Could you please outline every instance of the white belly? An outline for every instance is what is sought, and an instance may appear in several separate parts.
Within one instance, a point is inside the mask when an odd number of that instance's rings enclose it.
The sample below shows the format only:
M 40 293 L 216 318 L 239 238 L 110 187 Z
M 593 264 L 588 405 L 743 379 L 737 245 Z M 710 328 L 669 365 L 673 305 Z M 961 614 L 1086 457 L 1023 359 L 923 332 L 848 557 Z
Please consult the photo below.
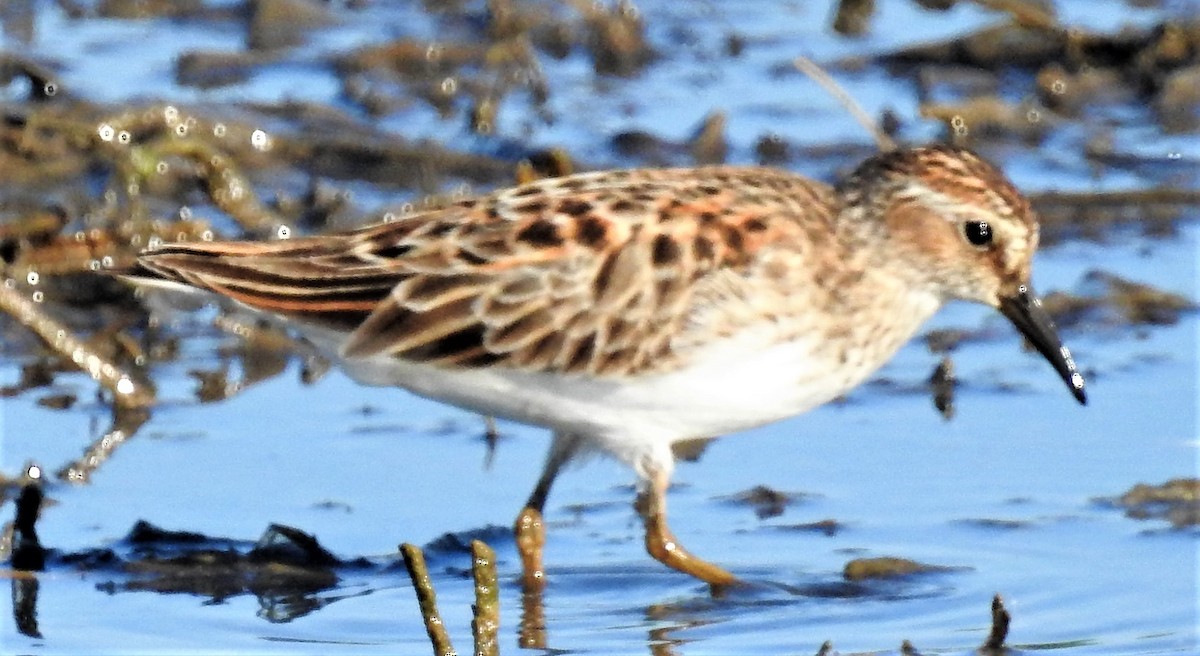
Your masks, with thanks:
M 393 360 L 349 360 L 342 363 L 353 378 L 368 384 L 402 386 L 418 394 L 472 410 L 558 430 L 618 439 L 668 443 L 680 440 L 721 435 L 789 417 L 826 402 L 859 382 L 869 371 L 836 370 L 832 363 L 814 356 L 810 344 L 794 342 L 764 348 L 752 346 L 753 340 L 738 340 L 704 352 L 691 366 L 666 374 L 645 374 L 630 378 L 596 378 L 521 371 L 496 367 L 466 370 L 450 370 Z

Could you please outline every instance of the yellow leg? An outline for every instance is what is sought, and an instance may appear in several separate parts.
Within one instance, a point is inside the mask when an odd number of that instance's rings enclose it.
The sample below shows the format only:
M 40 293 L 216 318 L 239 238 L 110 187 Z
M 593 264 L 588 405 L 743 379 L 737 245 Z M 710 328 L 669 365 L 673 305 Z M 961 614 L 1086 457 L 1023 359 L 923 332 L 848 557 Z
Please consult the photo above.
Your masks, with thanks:
M 523 586 L 526 591 L 538 591 L 545 587 L 545 576 L 542 556 L 542 552 L 545 542 L 545 529 L 541 512 L 539 508 L 526 506 L 519 514 L 514 525 L 514 532 L 517 549 L 522 561 Z
M 668 527 L 666 517 L 666 492 L 670 477 L 666 473 L 656 472 L 650 480 L 646 490 L 639 494 L 636 506 L 643 519 L 646 533 L 645 542 L 647 552 L 658 561 L 671 568 L 690 575 L 708 583 L 717 589 L 739 582 L 734 575 L 722 568 L 690 554 L 678 541 Z
M 545 529 L 542 513 L 543 508 L 554 480 L 564 464 L 569 461 L 583 443 L 582 438 L 572 434 L 556 433 L 538 482 L 514 524 L 514 534 L 518 551 L 522 561 L 523 571 L 523 587 L 526 592 L 537 592 L 544 589 L 546 579 L 543 564 L 542 552 L 545 542 Z

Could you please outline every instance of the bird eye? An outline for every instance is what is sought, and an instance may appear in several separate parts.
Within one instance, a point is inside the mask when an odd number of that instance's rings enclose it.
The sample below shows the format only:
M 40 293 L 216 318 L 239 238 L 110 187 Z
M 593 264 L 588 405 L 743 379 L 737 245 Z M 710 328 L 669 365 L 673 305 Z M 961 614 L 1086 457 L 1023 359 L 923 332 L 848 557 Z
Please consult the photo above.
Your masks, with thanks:
M 969 221 L 963 224 L 964 233 L 967 239 L 972 245 L 980 247 L 987 246 L 992 242 L 993 236 L 991 228 L 987 222 L 979 221 Z

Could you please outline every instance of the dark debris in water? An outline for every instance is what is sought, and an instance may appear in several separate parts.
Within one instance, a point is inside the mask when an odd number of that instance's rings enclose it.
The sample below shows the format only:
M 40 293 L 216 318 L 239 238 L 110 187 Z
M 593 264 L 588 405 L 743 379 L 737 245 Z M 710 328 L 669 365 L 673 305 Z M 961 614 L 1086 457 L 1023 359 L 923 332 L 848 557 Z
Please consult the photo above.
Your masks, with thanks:
M 811 495 L 803 493 L 781 491 L 762 485 L 758 485 L 749 489 L 729 495 L 717 497 L 718 500 L 737 505 L 751 507 L 759 519 L 765 519 L 782 515 L 787 506 L 800 502 Z
M 325 550 L 313 536 L 288 526 L 271 524 L 257 542 L 210 536 L 195 532 L 167 530 L 140 520 L 116 546 L 54 555 L 49 566 L 68 566 L 76 570 L 115 577 L 97 584 L 98 588 L 112 593 L 138 591 L 200 595 L 218 602 L 244 593 L 258 597 L 270 621 L 288 621 L 326 605 L 322 597 L 337 590 L 342 570 L 379 567 L 366 559 L 342 560 Z
M 1105 506 L 1123 509 L 1127 517 L 1140 520 L 1166 520 L 1176 529 L 1200 527 L 1200 478 L 1176 478 L 1157 485 L 1138 483 L 1120 496 L 1099 498 L 1095 500 Z
M 870 557 L 866 558 L 857 558 L 847 562 L 843 569 L 843 576 L 846 581 L 855 582 L 870 580 L 893 579 L 933 573 L 940 573 L 960 570 L 963 568 L 927 564 L 904 558 L 896 557 Z
M 1054 292 L 1043 297 L 1043 305 L 1061 328 L 1074 328 L 1082 326 L 1114 326 L 1171 325 L 1178 322 L 1182 314 L 1197 311 L 1196 302 L 1179 294 L 1163 290 L 1104 271 L 1092 270 L 1086 274 L 1078 287 L 1078 293 Z

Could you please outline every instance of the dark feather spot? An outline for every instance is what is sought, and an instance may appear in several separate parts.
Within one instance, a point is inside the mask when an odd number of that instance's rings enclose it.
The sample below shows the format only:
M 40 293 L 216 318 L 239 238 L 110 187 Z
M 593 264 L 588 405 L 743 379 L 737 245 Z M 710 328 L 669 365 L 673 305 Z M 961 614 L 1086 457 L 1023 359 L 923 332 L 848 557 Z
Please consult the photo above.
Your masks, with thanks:
M 621 199 L 614 202 L 611 206 L 611 210 L 617 213 L 628 212 L 636 209 L 637 205 L 628 199 Z
M 694 241 L 694 248 L 697 259 L 702 261 L 711 260 L 714 258 L 715 249 L 713 243 L 705 236 L 698 235 Z
M 595 351 L 595 335 L 591 334 L 582 338 L 574 348 L 574 352 L 569 359 L 565 368 L 568 372 L 586 371 Z
M 761 218 L 756 217 L 746 220 L 744 223 L 745 229 L 751 232 L 764 232 L 767 228 L 767 223 Z
M 536 247 L 556 247 L 562 245 L 563 241 L 557 227 L 552 222 L 542 220 L 532 222 L 517 233 L 516 238 L 520 241 Z
M 593 284 L 594 293 L 596 297 L 601 297 L 610 285 L 610 281 L 617 261 L 617 255 L 611 255 L 606 257 L 603 263 L 597 272 Z
M 728 247 L 734 251 L 741 251 L 744 246 L 744 240 L 742 234 L 738 229 L 731 226 L 726 226 L 722 232 L 722 236 Z
M 699 214 L 699 218 L 702 223 L 711 223 L 717 220 L 717 213 L 710 211 L 706 211 Z
M 717 195 L 722 191 L 719 187 L 712 185 L 702 185 L 697 189 L 702 193 L 706 195 Z
M 669 235 L 661 234 L 654 239 L 652 250 L 652 261 L 657 266 L 666 266 L 675 263 L 679 258 L 680 252 L 680 248 L 677 242 Z
M 413 245 L 397 243 L 386 246 L 380 248 L 375 251 L 375 255 L 387 259 L 399 259 L 414 249 Z
M 594 217 L 589 217 L 581 222 L 578 229 L 578 238 L 584 244 L 590 247 L 594 247 L 602 244 L 606 241 L 607 233 L 606 223 L 602 220 Z
M 539 214 L 545 211 L 548 207 L 547 203 L 541 200 L 534 200 L 514 207 L 514 210 L 519 213 L 528 214 Z
M 460 248 L 457 253 L 457 259 L 466 263 L 473 265 L 480 265 L 485 264 L 490 261 L 468 250 Z
M 565 199 L 558 204 L 557 211 L 563 214 L 574 217 L 581 217 L 592 211 L 592 207 L 591 203 L 577 199 Z
M 456 225 L 451 223 L 434 223 L 429 229 L 425 231 L 425 235 L 432 237 L 441 237 L 446 235 L 453 231 L 456 227 Z
M 541 187 L 534 185 L 530 185 L 518 189 L 511 193 L 513 197 L 525 197 L 535 195 L 541 192 Z

